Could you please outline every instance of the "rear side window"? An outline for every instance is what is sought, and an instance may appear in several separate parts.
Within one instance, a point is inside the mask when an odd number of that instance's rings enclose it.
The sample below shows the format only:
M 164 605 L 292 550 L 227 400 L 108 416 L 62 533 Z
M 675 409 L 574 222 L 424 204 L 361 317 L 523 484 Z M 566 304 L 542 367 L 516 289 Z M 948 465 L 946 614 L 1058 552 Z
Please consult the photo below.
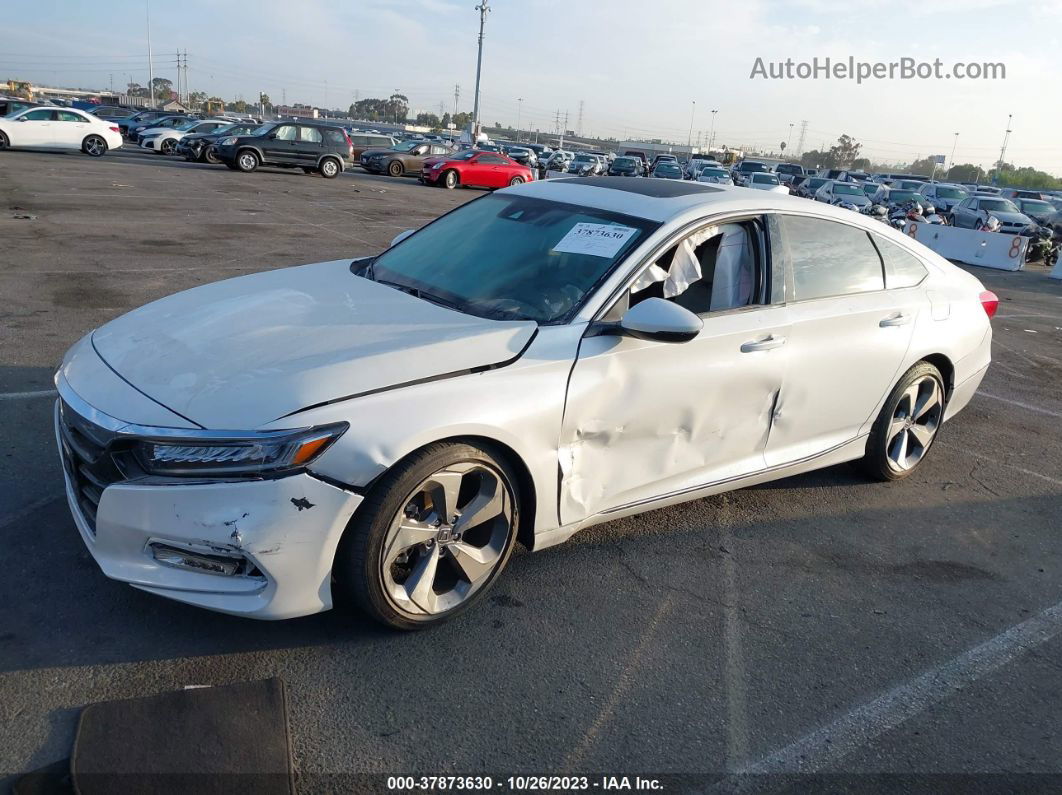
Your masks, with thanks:
M 506 164 L 507 160 L 499 155 L 491 154 L 484 154 L 479 157 L 479 162 L 485 164 Z
M 885 289 L 882 261 L 867 232 L 843 223 L 806 217 L 784 215 L 779 218 L 782 235 L 782 250 L 791 265 L 793 300 L 799 301 L 866 292 Z
M 300 126 L 298 139 L 300 142 L 315 143 L 322 143 L 322 136 L 321 132 L 318 128 L 312 127 Z
M 920 283 L 927 275 L 927 270 L 918 258 L 882 237 L 874 235 L 873 240 L 884 262 L 886 283 L 887 289 L 895 289 L 914 286 Z

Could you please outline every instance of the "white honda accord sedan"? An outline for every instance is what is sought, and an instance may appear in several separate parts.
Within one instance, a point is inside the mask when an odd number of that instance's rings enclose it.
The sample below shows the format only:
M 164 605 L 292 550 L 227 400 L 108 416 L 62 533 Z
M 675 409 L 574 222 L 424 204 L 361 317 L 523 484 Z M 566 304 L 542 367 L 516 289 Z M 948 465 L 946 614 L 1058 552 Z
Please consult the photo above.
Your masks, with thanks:
M 264 272 L 191 289 L 137 309 L 91 332 L 70 350 L 57 374 L 56 430 L 73 518 L 105 575 L 159 595 L 234 614 L 274 620 L 329 609 L 336 600 L 356 604 L 390 626 L 409 629 L 429 626 L 467 609 L 500 576 L 517 540 L 535 551 L 562 542 L 582 527 L 858 458 L 869 476 L 890 481 L 908 476 L 922 462 L 942 424 L 967 405 L 987 370 L 996 298 L 972 277 L 906 236 L 851 212 L 766 192 L 736 191 L 690 182 L 589 177 L 536 182 L 483 195 L 395 242 L 376 258 L 327 262 Z

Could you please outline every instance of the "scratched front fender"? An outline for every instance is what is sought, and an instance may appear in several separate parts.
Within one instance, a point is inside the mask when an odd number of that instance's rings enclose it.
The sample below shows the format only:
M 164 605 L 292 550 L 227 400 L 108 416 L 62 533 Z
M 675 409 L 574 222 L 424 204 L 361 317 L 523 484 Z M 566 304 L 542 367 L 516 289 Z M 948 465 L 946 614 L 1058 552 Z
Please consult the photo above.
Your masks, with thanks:
M 112 485 L 104 491 L 98 509 L 95 536 L 83 527 L 82 531 L 89 549 L 106 576 L 170 598 L 227 613 L 266 619 L 278 619 L 318 612 L 331 607 L 330 574 L 338 541 L 362 496 L 328 484 L 306 473 L 272 480 L 242 482 L 155 486 L 130 483 Z M 155 543 L 206 555 L 243 558 L 247 561 L 241 574 L 228 576 L 185 569 L 159 563 L 151 551 Z

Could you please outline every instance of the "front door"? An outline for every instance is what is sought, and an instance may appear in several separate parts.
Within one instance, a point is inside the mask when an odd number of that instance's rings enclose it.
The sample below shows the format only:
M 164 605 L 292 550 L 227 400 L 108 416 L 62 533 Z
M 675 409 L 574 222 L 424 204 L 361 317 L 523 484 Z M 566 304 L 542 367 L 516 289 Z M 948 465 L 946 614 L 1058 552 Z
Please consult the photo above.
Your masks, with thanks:
M 20 146 L 50 148 L 55 146 L 55 110 L 39 108 L 28 111 L 18 118 L 11 143 Z
M 764 451 L 770 431 L 772 411 L 783 379 L 789 321 L 785 304 L 772 302 L 762 222 L 753 220 L 703 228 L 667 251 L 637 279 L 629 291 L 606 317 L 617 320 L 629 306 L 651 296 L 676 302 L 703 318 L 703 328 L 694 340 L 684 343 L 648 341 L 618 334 L 584 337 L 570 379 L 559 449 L 562 476 L 561 519 L 564 524 L 754 473 L 764 468 Z
M 298 157 L 296 151 L 296 144 L 298 136 L 298 126 L 294 124 L 282 124 L 272 130 L 266 137 L 262 145 L 266 160 L 273 163 L 292 164 L 298 163 Z

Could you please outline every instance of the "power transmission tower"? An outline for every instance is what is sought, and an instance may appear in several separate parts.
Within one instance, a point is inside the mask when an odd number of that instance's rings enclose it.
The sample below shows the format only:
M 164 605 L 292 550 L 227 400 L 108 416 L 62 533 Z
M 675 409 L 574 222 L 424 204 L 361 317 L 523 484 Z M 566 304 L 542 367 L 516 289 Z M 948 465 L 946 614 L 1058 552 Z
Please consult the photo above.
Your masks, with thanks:
M 805 140 L 808 123 L 808 120 L 801 120 L 801 128 L 795 155 L 799 157 L 804 151 Z
M 576 132 L 577 130 L 577 135 L 581 137 L 583 133 L 583 123 L 584 105 L 584 101 L 580 99 L 579 103 L 578 118 Z

